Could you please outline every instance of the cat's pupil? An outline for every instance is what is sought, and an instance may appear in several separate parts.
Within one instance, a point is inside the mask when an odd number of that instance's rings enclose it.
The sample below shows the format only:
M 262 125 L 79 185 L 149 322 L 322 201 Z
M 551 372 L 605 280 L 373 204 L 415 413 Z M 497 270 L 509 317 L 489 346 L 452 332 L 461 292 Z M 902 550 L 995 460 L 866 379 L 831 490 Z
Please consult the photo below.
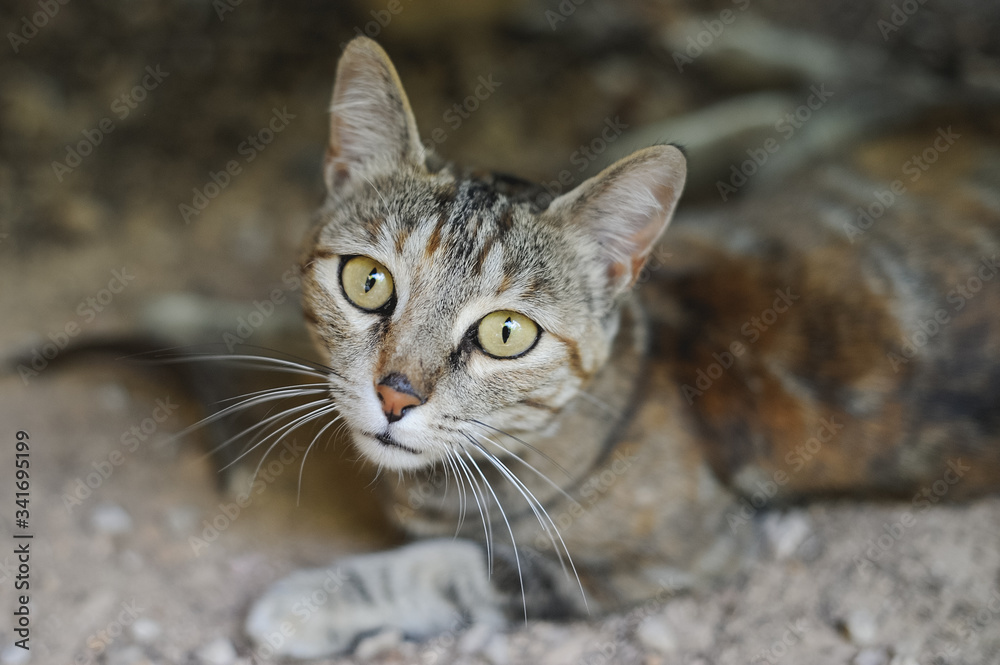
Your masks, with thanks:
M 501 334 L 503 343 L 506 344 L 508 341 L 512 330 L 514 325 L 512 320 L 509 316 L 505 321 L 502 330 Z
M 378 268 L 373 268 L 369 274 L 365 282 L 364 287 L 364 292 L 368 293 L 374 286 L 378 280 Z

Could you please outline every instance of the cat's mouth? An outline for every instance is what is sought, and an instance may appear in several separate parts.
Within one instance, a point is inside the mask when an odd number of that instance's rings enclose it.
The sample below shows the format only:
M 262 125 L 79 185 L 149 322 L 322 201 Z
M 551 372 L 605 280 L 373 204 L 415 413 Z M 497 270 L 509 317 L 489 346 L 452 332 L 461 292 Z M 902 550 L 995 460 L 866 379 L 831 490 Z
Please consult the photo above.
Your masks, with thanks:
M 399 449 L 414 455 L 420 455 L 419 451 L 400 443 L 391 437 L 388 432 L 385 432 L 376 434 L 365 432 L 363 432 L 364 435 L 376 440 L 388 447 Z

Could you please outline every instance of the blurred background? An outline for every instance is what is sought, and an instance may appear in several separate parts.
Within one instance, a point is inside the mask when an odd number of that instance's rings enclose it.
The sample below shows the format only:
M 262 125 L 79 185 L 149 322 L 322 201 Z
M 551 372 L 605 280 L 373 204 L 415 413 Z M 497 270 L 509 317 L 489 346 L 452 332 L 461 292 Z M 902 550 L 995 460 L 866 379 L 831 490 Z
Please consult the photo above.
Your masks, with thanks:
M 182 340 L 303 347 L 294 268 L 304 230 L 324 194 L 320 172 L 336 61 L 346 40 L 363 33 L 379 41 L 396 63 L 425 142 L 446 158 L 539 180 L 558 194 L 630 150 L 657 141 L 678 141 L 689 148 L 691 174 L 680 217 L 780 188 L 781 175 L 926 110 L 948 105 L 993 110 L 1000 90 L 1000 3 L 989 0 L 839 0 L 808 4 L 791 0 L 488 0 L 472 3 L 425 0 L 320 1 L 184 0 L 141 3 L 79 0 L 16 0 L 0 9 L 6 44 L 0 66 L 0 354 L 23 353 L 30 363 L 0 381 L 0 436 L 26 429 L 33 439 L 34 611 L 33 656 L 0 646 L 0 663 L 247 663 L 253 655 L 239 627 L 249 600 L 280 573 L 393 541 L 364 493 L 370 478 L 347 450 L 332 451 L 307 465 L 297 507 L 299 464 L 278 468 L 262 497 L 209 539 L 228 499 L 202 449 L 169 439 L 202 414 L 174 385 L 143 372 L 101 362 L 67 370 L 49 368 L 67 344 L 85 339 L 162 330 Z M 612 643 L 615 662 L 774 662 L 773 640 L 795 604 L 743 607 L 735 629 L 722 628 L 738 600 L 725 596 L 683 606 L 686 620 L 714 629 L 679 630 L 673 645 L 635 636 L 641 617 L 567 628 L 537 625 L 512 637 L 510 662 L 583 662 Z M 788 648 L 845 664 L 865 652 L 866 619 L 895 609 L 866 610 L 860 617 L 844 604 Z M 381 653 L 384 662 L 487 662 L 439 644 L 428 652 L 408 647 Z M 780 154 L 743 186 L 734 170 L 775 134 L 782 140 Z M 863 663 L 889 663 L 911 636 L 943 629 L 953 612 L 912 630 Z M 919 644 L 903 662 L 933 663 L 934 648 Z M 761 577 L 765 589 L 792 573 L 779 566 Z M 0 566 L 3 598 L 13 593 L 9 568 Z M 0 636 L 9 645 L 13 626 L 5 608 Z M 9 488 L 11 464 L 1 459 L 0 480 Z M 12 510 L 3 509 L 0 522 L 13 531 Z M 883 514 L 866 516 L 876 533 Z

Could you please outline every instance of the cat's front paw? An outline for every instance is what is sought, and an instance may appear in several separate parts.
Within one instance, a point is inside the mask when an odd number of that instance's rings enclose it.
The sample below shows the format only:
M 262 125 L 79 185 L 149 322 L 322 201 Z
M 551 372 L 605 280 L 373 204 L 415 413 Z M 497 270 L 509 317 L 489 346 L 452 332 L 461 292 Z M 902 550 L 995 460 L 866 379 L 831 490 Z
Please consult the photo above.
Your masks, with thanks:
M 372 623 L 351 609 L 361 603 L 352 602 L 351 591 L 345 590 L 347 574 L 344 564 L 327 568 L 298 571 L 272 585 L 252 606 L 245 625 L 246 631 L 260 649 L 265 649 L 274 655 L 298 658 L 314 658 L 350 650 L 363 636 L 378 629 L 378 625 Z
M 423 639 L 473 623 L 498 629 L 504 621 L 488 577 L 482 547 L 466 541 L 432 540 L 413 544 L 396 550 L 349 558 L 327 568 L 298 571 L 272 585 L 252 606 L 245 625 L 246 631 L 260 649 L 266 649 L 276 656 L 299 658 L 316 658 L 350 651 L 365 637 L 385 631 L 397 631 L 412 639 Z

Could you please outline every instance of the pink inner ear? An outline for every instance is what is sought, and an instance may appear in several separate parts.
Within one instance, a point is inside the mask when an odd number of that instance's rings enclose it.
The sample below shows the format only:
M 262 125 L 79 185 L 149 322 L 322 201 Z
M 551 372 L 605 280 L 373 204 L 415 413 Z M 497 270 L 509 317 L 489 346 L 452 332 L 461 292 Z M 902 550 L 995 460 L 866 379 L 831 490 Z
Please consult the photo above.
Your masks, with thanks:
M 648 256 L 648 252 L 641 255 L 633 255 L 631 258 L 631 265 L 627 265 L 619 262 L 612 262 L 607 269 L 607 275 L 610 282 L 615 283 L 620 283 L 624 282 L 628 272 L 631 272 L 625 288 L 629 288 L 634 285 Z

